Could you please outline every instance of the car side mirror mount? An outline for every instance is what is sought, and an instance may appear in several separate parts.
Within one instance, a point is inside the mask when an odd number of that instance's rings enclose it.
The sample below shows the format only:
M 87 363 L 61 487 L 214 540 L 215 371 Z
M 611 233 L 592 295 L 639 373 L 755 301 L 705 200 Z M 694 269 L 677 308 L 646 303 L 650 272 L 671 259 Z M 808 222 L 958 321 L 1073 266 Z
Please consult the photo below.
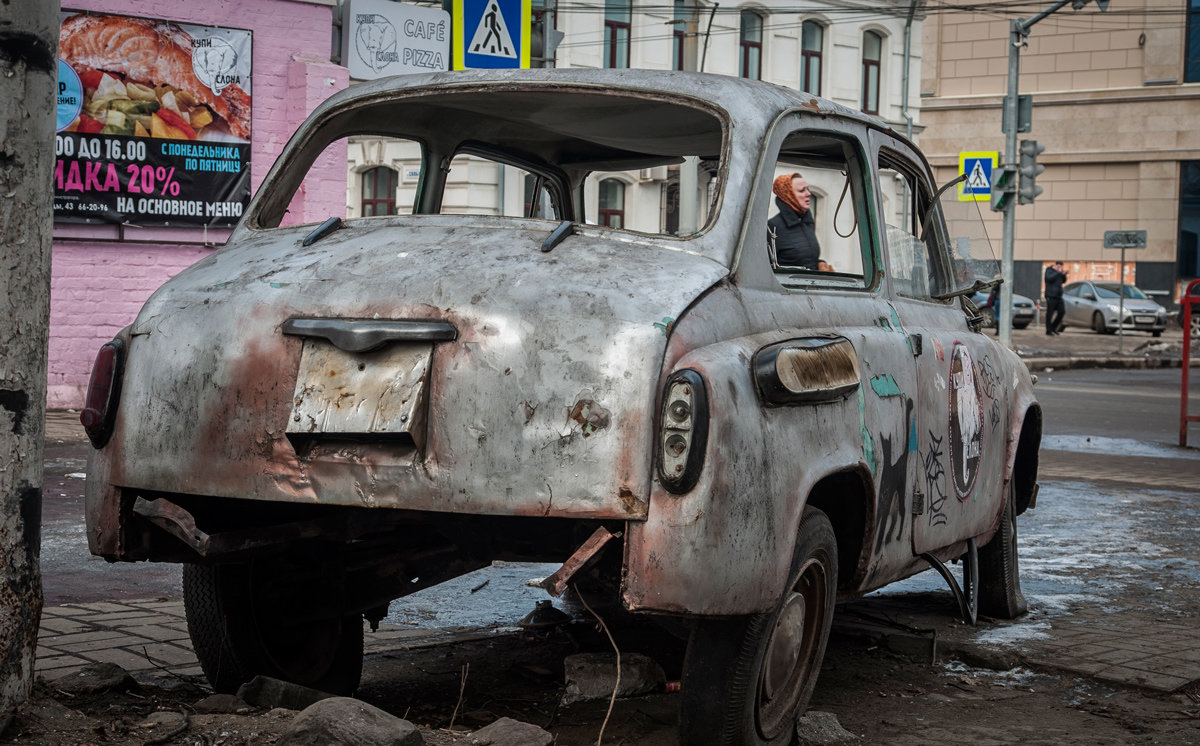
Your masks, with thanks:
M 1089 293 L 1085 293 L 1082 297 L 1086 300 L 1095 301 L 1097 297 L 1093 294 Z

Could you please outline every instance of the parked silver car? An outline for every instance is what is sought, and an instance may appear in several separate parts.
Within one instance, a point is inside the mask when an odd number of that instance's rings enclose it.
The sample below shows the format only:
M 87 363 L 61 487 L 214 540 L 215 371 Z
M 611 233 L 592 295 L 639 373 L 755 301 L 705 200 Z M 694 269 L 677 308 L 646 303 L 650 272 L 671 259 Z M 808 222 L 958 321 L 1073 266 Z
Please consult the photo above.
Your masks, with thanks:
M 1034 301 L 1026 296 L 1014 293 L 1012 297 L 1012 325 L 1014 329 L 1025 329 L 1034 321 L 1037 309 Z M 996 300 L 990 292 L 980 291 L 972 295 L 972 302 L 978 307 L 983 320 L 983 326 L 989 328 L 997 328 L 997 318 L 994 306 Z
M 391 600 L 504 558 L 564 562 L 543 586 L 555 595 L 573 587 L 605 609 L 645 614 L 689 633 L 680 704 L 680 743 L 786 744 L 816 682 L 836 602 L 963 557 L 966 611 L 1011 619 L 1025 610 L 1018 577 L 1016 519 L 1035 499 L 1041 414 L 1025 364 L 973 325 L 961 299 L 978 290 L 976 264 L 991 266 L 977 205 L 939 198 L 930 167 L 915 146 L 877 120 L 810 94 L 737 78 L 636 70 L 518 70 L 405 76 L 363 83 L 322 103 L 287 145 L 224 248 L 177 275 L 155 293 L 132 324 L 101 350 L 82 418 L 93 444 L 87 479 L 88 538 L 92 552 L 111 560 L 182 561 L 188 626 L 201 664 L 214 688 L 226 692 L 259 673 L 335 692 L 353 691 L 362 672 L 363 618 L 377 624 Z M 410 144 L 417 166 L 405 214 L 292 225 L 288 209 L 313 164 L 345 164 L 348 147 L 378 154 L 398 140 Z M 801 171 L 821 200 L 815 230 L 831 272 L 776 265 L 767 240 L 774 178 Z M 459 202 L 449 185 L 499 166 L 527 196 L 525 216 Z M 667 213 L 622 214 L 603 191 L 654 183 Z
M 1122 327 L 1127 330 L 1148 331 L 1155 337 L 1160 337 L 1165 328 L 1167 311 L 1164 307 L 1147 297 L 1144 292 L 1134 285 L 1093 281 L 1081 281 L 1067 284 L 1063 290 L 1064 312 L 1063 325 L 1089 327 L 1098 333 L 1112 334 Z M 1123 321 L 1121 316 L 1123 295 Z

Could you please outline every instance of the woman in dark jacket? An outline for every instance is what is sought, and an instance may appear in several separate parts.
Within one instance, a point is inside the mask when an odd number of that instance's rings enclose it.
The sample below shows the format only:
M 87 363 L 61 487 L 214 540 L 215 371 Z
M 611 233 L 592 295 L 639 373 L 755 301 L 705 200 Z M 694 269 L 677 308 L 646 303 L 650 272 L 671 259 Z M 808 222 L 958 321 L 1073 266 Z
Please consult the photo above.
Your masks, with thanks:
M 769 229 L 774 241 L 777 263 L 784 267 L 798 267 L 813 270 L 826 269 L 820 259 L 820 248 L 815 232 L 815 226 L 811 211 L 811 195 L 805 179 L 798 173 L 780 175 L 775 180 L 772 187 L 779 213 L 769 220 Z

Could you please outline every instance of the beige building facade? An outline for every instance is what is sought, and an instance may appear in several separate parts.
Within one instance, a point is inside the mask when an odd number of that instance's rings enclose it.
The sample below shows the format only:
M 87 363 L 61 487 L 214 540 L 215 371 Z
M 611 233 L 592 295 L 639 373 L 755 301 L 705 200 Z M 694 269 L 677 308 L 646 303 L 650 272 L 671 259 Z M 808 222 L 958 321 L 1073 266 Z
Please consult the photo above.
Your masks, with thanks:
M 1102 248 L 1105 230 L 1146 230 L 1147 249 L 1126 252 L 1125 282 L 1133 282 L 1169 308 L 1186 282 L 1200 274 L 1197 240 L 1200 222 L 1200 26 L 1191 32 L 1189 16 L 1200 15 L 1198 0 L 1114 0 L 1105 14 L 1093 2 L 1076 11 L 1069 6 L 1035 24 L 1020 55 L 1020 94 L 1032 94 L 1032 129 L 1018 138 L 1036 140 L 1046 147 L 1037 160 L 1046 167 L 1036 183 L 1045 189 L 1033 205 L 1016 205 L 1014 290 L 1019 293 L 1041 298 L 1043 268 L 1059 258 L 1066 263 L 1069 279 L 1118 280 L 1121 251 Z M 1009 15 L 933 12 L 925 19 L 921 86 L 923 133 L 920 140 L 943 182 L 958 174 L 960 153 L 998 151 L 1002 162 L 1006 139 L 1001 129 L 1002 100 L 1007 83 L 1010 18 L 1027 18 L 1050 6 L 1049 2 L 1002 6 Z M 981 203 L 996 254 L 1000 253 L 1001 219 Z

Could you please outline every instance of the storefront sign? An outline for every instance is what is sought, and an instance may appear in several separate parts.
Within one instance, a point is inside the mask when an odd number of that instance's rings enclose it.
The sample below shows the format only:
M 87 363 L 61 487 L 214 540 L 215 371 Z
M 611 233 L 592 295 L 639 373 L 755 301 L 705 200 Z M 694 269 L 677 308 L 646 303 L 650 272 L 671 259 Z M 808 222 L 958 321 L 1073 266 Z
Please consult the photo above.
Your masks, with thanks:
M 55 138 L 54 217 L 60 221 L 119 223 L 143 226 L 180 225 L 228 226 L 236 223 L 250 199 L 251 81 L 252 36 L 250 31 L 112 15 L 63 12 L 59 48 L 59 131 Z M 67 121 L 77 103 L 78 111 Z
M 444 10 L 383 0 L 348 0 L 343 7 L 343 41 L 342 58 L 352 78 L 367 80 L 392 75 L 444 71 L 448 69 L 451 31 L 449 13 Z

